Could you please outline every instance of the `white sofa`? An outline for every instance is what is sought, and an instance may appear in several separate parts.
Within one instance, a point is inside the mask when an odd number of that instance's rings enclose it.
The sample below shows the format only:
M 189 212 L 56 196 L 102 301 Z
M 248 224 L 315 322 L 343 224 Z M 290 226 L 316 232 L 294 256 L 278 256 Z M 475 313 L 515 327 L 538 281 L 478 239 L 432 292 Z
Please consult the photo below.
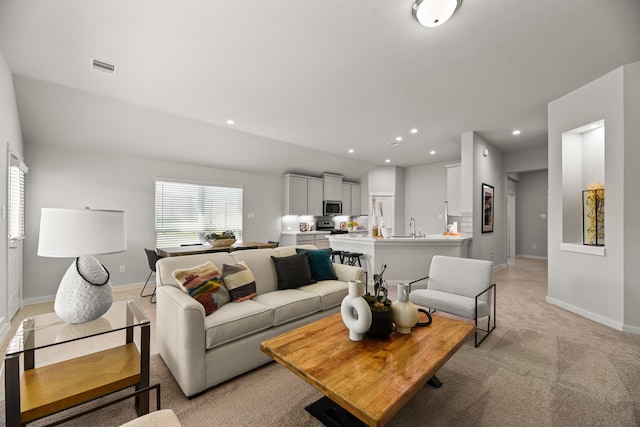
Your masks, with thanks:
M 348 292 L 347 281 L 352 280 L 364 280 L 364 270 L 359 267 L 337 264 L 332 264 L 339 280 L 326 280 L 294 289 L 278 290 L 278 276 L 271 256 L 282 257 L 296 254 L 296 247 L 236 251 L 229 253 L 214 253 L 164 258 L 158 261 L 156 268 L 157 299 L 156 316 L 156 338 L 158 351 L 187 397 L 191 397 L 209 388 L 269 362 L 270 358 L 261 352 L 259 346 L 262 341 L 340 311 L 340 304 Z M 203 306 L 181 289 L 172 274 L 174 270 L 194 267 L 210 260 L 221 269 L 224 264 L 234 264 L 244 260 L 255 277 L 257 296 L 247 301 L 227 303 L 206 317 Z M 310 245 L 302 245 L 297 247 L 313 250 L 317 247 Z

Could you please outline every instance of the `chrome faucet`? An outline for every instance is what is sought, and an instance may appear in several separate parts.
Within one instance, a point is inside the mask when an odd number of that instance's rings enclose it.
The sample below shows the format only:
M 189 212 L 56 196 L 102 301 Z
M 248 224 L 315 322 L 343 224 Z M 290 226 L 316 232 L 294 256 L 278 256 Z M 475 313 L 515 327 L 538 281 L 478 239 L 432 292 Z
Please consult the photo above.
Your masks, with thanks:
M 410 218 L 410 220 L 409 227 L 410 227 L 412 231 L 410 235 L 414 238 L 416 237 L 415 223 L 415 219 L 414 218 Z

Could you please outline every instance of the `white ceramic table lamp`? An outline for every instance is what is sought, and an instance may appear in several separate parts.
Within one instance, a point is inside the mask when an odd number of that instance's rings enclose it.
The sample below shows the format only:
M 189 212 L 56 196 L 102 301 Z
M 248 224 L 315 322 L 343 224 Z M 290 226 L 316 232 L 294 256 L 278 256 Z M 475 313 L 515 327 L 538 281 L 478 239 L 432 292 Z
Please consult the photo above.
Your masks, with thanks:
M 125 211 L 107 210 L 42 208 L 41 217 L 38 255 L 45 257 L 75 257 L 76 259 L 66 272 L 61 281 L 56 295 L 54 307 L 56 314 L 65 321 L 71 323 L 81 323 L 100 318 L 112 305 L 112 291 L 107 269 L 93 255 L 117 253 L 126 250 Z

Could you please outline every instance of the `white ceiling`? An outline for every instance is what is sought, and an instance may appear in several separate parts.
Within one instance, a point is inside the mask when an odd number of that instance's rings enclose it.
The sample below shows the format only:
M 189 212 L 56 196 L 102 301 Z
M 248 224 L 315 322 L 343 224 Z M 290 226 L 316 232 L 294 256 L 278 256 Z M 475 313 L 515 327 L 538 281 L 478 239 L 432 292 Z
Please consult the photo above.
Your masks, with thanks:
M 294 153 L 282 163 L 297 164 L 299 169 L 310 169 L 321 160 L 335 164 L 332 171 L 358 170 L 390 160 L 392 165 L 407 166 L 459 159 L 461 133 L 474 130 L 504 152 L 547 144 L 547 103 L 622 65 L 640 60 L 640 0 L 465 0 L 450 21 L 437 28 L 423 28 L 411 17 L 412 0 L 270 0 L 185 0 L 181 1 L 151 0 L 0 0 L 0 46 L 14 75 L 20 114 L 27 143 L 102 144 L 117 150 L 150 150 L 149 141 L 157 155 L 176 156 L 175 144 L 160 143 L 171 129 L 180 133 L 181 161 L 203 164 L 203 150 L 210 146 L 231 156 L 249 153 L 266 163 L 264 153 Z M 118 65 L 115 76 L 90 69 L 92 57 Z M 66 120 L 79 125 L 78 115 L 86 128 L 73 132 L 61 125 Z M 87 119 L 87 111 L 109 111 L 107 124 L 98 114 Z M 397 148 L 387 145 L 398 136 L 405 138 Z M 90 138 L 91 130 L 102 130 L 105 138 Z M 135 134 L 137 143 L 133 145 L 125 134 Z M 301 150 L 291 144 L 322 151 Z M 414 136 L 408 132 L 413 126 L 419 130 Z M 238 141 L 252 141 L 249 149 Z M 517 128 L 523 133 L 516 137 L 511 132 Z M 236 125 L 225 124 L 232 117 Z

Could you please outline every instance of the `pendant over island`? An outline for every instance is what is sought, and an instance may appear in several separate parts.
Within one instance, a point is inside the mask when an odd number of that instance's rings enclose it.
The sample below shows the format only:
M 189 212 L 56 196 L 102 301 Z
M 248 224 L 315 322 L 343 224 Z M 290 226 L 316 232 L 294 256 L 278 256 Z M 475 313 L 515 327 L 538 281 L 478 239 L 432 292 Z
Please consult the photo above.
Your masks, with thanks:
M 367 271 L 369 280 L 373 280 L 373 274 L 380 271 L 383 264 L 388 265 L 384 275 L 389 282 L 408 282 L 424 277 L 428 275 L 431 259 L 435 255 L 441 255 L 468 258 L 468 245 L 473 238 L 469 237 L 434 235 L 429 235 L 422 237 L 408 237 L 404 236 L 398 237 L 382 238 L 367 236 L 351 236 L 343 234 L 329 236 L 330 247 L 334 250 L 362 253 L 361 260 L 363 268 Z

